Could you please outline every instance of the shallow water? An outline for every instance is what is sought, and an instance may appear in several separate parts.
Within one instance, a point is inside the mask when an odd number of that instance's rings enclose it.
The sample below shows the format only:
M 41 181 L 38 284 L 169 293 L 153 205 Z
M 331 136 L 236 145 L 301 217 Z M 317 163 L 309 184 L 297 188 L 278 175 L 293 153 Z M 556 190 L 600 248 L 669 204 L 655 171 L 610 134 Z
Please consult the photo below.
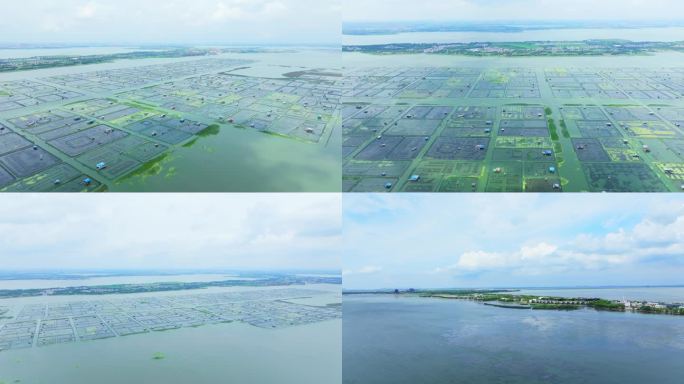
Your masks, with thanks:
M 568 312 L 556 311 L 539 311 L 497 308 L 465 301 L 385 296 L 345 296 L 343 300 L 344 315 L 343 334 L 344 383 L 402 384 L 411 383 L 576 383 L 680 383 L 684 368 L 684 317 L 599 312 L 586 310 Z

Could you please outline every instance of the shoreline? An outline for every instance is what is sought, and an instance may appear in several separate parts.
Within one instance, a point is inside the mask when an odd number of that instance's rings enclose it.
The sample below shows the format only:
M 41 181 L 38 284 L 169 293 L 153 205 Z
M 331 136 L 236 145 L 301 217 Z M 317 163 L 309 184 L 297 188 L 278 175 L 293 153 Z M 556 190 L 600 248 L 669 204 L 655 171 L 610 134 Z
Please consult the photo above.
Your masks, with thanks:
M 557 310 L 566 311 L 584 309 L 592 309 L 597 311 L 620 312 L 625 312 L 679 316 L 684 316 L 684 303 L 680 303 L 645 300 L 613 300 L 596 297 L 569 297 L 513 294 L 518 290 L 474 290 L 452 291 L 432 291 L 410 290 L 402 291 L 396 290 L 394 291 L 375 291 L 343 292 L 342 295 L 390 295 L 402 297 L 430 298 L 448 300 L 463 300 L 476 302 L 488 306 L 511 309 L 550 310 Z

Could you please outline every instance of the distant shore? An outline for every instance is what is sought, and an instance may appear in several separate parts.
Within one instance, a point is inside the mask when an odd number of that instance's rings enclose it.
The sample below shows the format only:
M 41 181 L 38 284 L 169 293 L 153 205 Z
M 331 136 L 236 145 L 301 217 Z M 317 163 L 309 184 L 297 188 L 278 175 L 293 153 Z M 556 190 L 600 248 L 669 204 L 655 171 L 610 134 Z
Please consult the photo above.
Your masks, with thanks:
M 167 282 L 132 284 L 120 284 L 50 288 L 20 289 L 8 289 L 0 290 L 0 299 L 43 296 L 101 295 L 159 292 L 175 291 L 224 287 L 260 287 L 283 286 L 315 284 L 342 284 L 341 277 L 283 275 L 281 276 L 265 276 L 261 279 L 247 280 L 227 279 L 229 280 L 201 282 Z
M 343 45 L 343 52 L 357 52 L 378 55 L 407 54 L 421 54 L 454 55 L 481 57 L 539 57 L 616 56 L 645 55 L 666 51 L 684 52 L 684 42 L 680 41 L 674 42 L 637 42 L 625 40 L 607 40 L 598 39 L 594 40 L 568 41 L 527 41 L 515 42 L 425 43 L 394 43 L 367 45 Z
M 342 295 L 354 295 L 365 294 L 388 295 L 455 300 L 466 300 L 500 308 L 540 310 L 560 310 L 565 311 L 583 309 L 593 309 L 598 311 L 627 312 L 684 316 L 684 303 L 669 303 L 657 301 L 637 300 L 611 300 L 595 297 L 575 297 L 545 296 L 524 294 L 516 294 L 517 290 L 423 290 L 409 289 L 407 290 L 378 290 L 356 291 L 345 291 Z

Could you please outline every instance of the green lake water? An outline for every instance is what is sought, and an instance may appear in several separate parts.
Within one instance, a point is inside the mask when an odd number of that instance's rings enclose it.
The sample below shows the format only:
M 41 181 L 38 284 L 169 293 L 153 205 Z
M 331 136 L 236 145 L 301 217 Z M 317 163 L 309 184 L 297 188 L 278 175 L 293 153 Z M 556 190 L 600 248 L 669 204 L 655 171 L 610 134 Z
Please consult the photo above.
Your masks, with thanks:
M 339 383 L 341 375 L 341 349 L 340 336 L 341 320 L 331 321 L 277 330 L 266 330 L 241 323 L 221 324 L 108 339 L 5 352 L 0 354 L 0 383 L 12 383 L 18 379 L 23 384 L 61 384 L 178 383 L 284 383 Z M 165 358 L 158 360 L 153 358 L 156 353 L 162 353 Z

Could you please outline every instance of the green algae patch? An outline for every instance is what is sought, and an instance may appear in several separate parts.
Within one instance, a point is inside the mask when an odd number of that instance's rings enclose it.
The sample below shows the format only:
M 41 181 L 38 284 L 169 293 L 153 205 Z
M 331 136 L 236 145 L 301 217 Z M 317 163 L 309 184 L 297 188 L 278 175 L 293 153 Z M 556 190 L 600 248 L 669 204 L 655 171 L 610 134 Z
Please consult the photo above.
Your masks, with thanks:
M 556 125 L 553 119 L 548 119 L 548 122 L 551 140 L 554 141 L 559 141 L 559 139 L 560 139 L 558 134 Z
M 139 176 L 153 176 L 161 174 L 163 170 L 162 163 L 165 159 L 169 157 L 169 153 L 165 153 L 145 163 L 133 172 L 126 176 L 123 180 L 124 180 Z
M 153 355 L 152 359 L 155 360 L 164 360 L 166 357 L 164 353 L 159 352 L 155 352 Z
M 187 142 L 182 145 L 183 148 L 189 148 L 191 147 L 197 142 L 198 138 L 196 137 L 191 140 Z
M 560 154 L 563 153 L 563 148 L 561 143 L 557 142 L 555 142 L 554 144 L 553 142 L 553 147 L 556 154 Z
M 570 134 L 566 125 L 565 120 L 561 119 L 560 122 L 561 129 L 561 133 L 564 138 L 570 138 Z
M 177 168 L 174 166 L 170 167 L 169 168 L 165 176 L 163 177 L 167 178 L 171 178 L 175 176 L 177 172 Z
M 212 124 L 197 133 L 197 136 L 202 137 L 212 136 L 217 135 L 220 133 L 220 125 L 216 124 Z

